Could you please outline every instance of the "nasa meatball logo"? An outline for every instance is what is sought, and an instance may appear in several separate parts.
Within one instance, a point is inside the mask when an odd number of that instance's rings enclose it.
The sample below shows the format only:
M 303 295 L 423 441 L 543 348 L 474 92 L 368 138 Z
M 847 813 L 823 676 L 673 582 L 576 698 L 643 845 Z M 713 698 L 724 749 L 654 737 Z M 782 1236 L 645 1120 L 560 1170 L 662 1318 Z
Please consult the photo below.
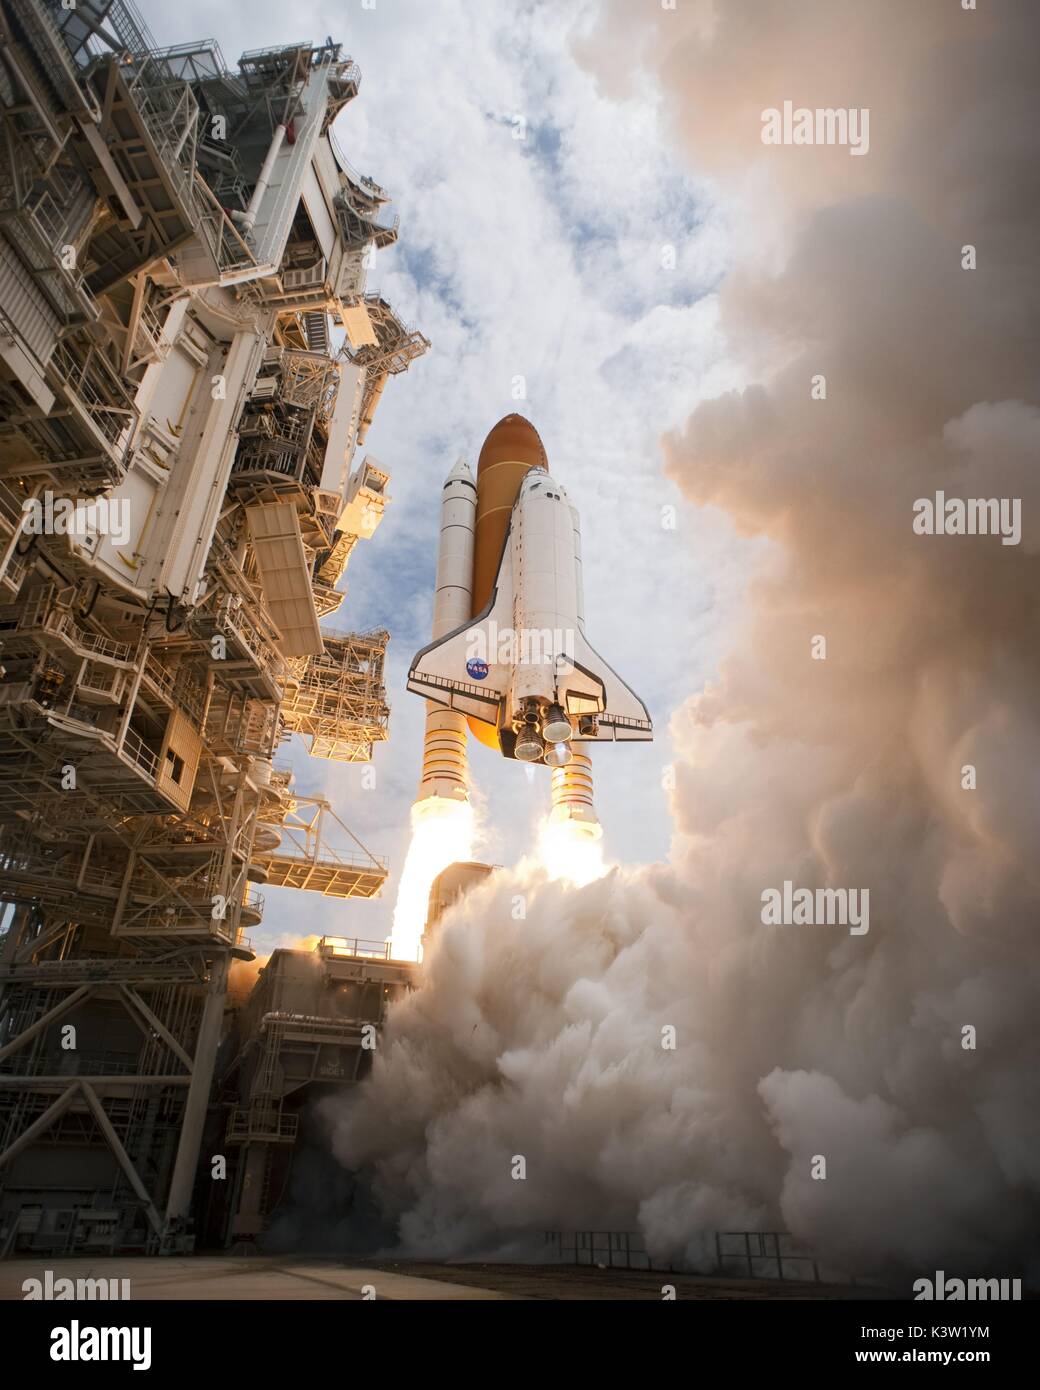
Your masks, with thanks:
M 475 680 L 484 680 L 487 676 L 489 671 L 489 667 L 487 662 L 481 659 L 474 658 L 467 661 L 466 668 L 468 674 Z

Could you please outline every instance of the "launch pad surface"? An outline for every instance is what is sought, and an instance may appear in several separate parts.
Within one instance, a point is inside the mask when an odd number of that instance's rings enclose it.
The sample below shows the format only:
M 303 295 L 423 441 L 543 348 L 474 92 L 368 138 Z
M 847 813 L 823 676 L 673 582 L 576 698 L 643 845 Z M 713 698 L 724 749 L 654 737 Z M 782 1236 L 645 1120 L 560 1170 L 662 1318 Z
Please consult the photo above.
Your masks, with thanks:
M 129 1279 L 132 1301 L 232 1301 L 365 1300 L 365 1286 L 374 1286 L 377 1298 L 389 1300 L 448 1300 L 509 1298 L 509 1294 L 412 1273 L 407 1265 L 384 1269 L 340 1259 L 307 1258 L 290 1254 L 280 1257 L 246 1256 L 48 1260 L 13 1260 L 0 1263 L 0 1300 L 23 1300 L 23 1281 L 32 1278 L 42 1280 L 49 1269 L 55 1278 L 109 1280 Z
M 889 1295 L 880 1289 L 765 1279 L 733 1279 L 672 1273 L 559 1265 L 465 1263 L 445 1264 L 421 1261 L 289 1256 L 166 1257 L 123 1259 L 16 1259 L 0 1263 L 0 1300 L 22 1300 L 24 1280 L 43 1280 L 48 1269 L 55 1279 L 129 1280 L 131 1301 L 244 1301 L 365 1300 L 366 1288 L 374 1288 L 376 1299 L 394 1301 L 549 1300 L 609 1301 L 662 1300 L 662 1285 L 673 1285 L 678 1300 L 715 1301 L 825 1301 L 884 1298 Z

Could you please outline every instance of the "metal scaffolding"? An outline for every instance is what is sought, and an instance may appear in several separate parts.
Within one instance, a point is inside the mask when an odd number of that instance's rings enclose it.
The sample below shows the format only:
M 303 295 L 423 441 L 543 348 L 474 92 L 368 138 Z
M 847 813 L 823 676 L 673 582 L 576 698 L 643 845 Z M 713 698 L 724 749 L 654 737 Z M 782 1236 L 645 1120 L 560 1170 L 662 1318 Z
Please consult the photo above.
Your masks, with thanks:
M 324 653 L 298 662 L 298 673 L 290 685 L 281 711 L 287 729 L 310 738 L 310 755 L 343 762 L 370 762 L 374 742 L 387 739 L 389 711 L 383 679 L 383 666 L 389 635 L 384 629 L 363 634 L 329 632 L 323 631 Z
M 224 1123 L 221 1139 L 240 1155 L 238 1192 L 214 1214 L 225 1240 L 248 1244 L 258 1236 L 277 1208 L 279 1196 L 285 1190 L 291 1155 L 307 1103 L 314 1097 L 357 1082 L 370 1069 L 373 1036 L 392 1000 L 415 983 L 417 964 L 389 959 L 387 943 L 322 937 L 307 949 L 276 950 L 262 971 L 255 989 L 235 1019 L 230 1060 L 219 1081 Z
M 347 305 L 345 319 L 350 346 L 347 350 L 351 361 L 365 368 L 365 390 L 360 411 L 359 442 L 363 442 L 388 377 L 402 373 L 430 347 L 429 340 L 419 331 L 405 326 L 390 305 L 378 295 L 367 295 Z
M 360 72 L 332 41 L 249 51 L 232 72 L 212 41 L 158 49 L 130 0 L 0 0 L 0 755 L 0 1250 L 190 1249 L 193 1191 L 225 1019 L 230 966 L 254 958 L 246 933 L 262 921 L 264 883 L 345 898 L 378 894 L 387 866 L 351 835 L 327 800 L 299 798 L 272 760 L 280 742 L 299 731 L 320 757 L 366 759 L 388 726 L 382 670 L 387 633 L 322 634 L 317 621 L 340 606 L 342 573 L 357 541 L 373 535 L 386 501 L 387 474 L 368 460 L 349 470 L 382 385 L 428 345 L 364 288 L 368 251 L 398 236 L 385 191 L 349 168 L 331 126 L 359 90 Z M 372 329 L 361 348 L 336 352 L 331 328 L 363 304 Z M 259 1114 L 250 1100 L 233 1142 L 255 1141 Z
M 278 812 L 278 840 L 267 848 L 268 836 L 255 846 L 255 862 L 264 882 L 274 887 L 286 887 L 306 890 L 337 898 L 371 898 L 380 892 L 388 874 L 387 861 L 372 854 L 338 817 L 324 798 L 290 796 L 283 801 Z M 350 839 L 353 849 L 335 848 L 328 842 L 337 832 L 339 840 Z

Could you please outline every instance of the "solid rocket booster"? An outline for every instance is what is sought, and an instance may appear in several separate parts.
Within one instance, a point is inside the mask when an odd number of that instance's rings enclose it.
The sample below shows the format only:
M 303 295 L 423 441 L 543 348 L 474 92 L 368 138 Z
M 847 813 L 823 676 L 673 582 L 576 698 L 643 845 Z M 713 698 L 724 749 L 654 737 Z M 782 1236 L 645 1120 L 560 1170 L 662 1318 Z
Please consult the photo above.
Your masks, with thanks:
M 435 641 L 466 621 L 470 615 L 477 500 L 477 492 L 471 469 L 461 457 L 449 474 L 443 488 L 436 573 L 432 636 Z M 466 741 L 467 720 L 465 716 L 431 700 L 427 704 L 422 773 L 417 801 L 435 797 L 459 801 L 468 800 Z
M 550 822 L 555 823 L 570 823 L 591 839 L 598 839 L 603 832 L 593 804 L 593 785 L 591 760 L 586 752 L 574 750 L 568 763 L 563 766 L 553 768 L 551 779 L 551 803 Z

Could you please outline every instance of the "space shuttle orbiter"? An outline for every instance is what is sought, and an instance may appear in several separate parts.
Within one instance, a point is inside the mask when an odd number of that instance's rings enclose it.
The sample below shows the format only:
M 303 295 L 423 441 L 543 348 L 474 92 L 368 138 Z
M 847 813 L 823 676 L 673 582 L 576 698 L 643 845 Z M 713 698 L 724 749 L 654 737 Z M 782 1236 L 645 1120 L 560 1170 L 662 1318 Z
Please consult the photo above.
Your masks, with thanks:
M 493 427 L 481 451 L 476 483 L 464 462 L 456 466 L 445 483 L 438 564 L 434 640 L 414 656 L 407 688 L 448 711 L 465 716 L 473 733 L 507 757 L 562 768 L 579 756 L 572 747 L 578 742 L 652 740 L 652 723 L 644 703 L 590 645 L 585 635 L 579 518 L 564 489 L 551 477 L 539 435 L 525 418 L 510 414 Z M 471 615 L 448 625 L 449 612 L 458 620 L 468 601 Z

